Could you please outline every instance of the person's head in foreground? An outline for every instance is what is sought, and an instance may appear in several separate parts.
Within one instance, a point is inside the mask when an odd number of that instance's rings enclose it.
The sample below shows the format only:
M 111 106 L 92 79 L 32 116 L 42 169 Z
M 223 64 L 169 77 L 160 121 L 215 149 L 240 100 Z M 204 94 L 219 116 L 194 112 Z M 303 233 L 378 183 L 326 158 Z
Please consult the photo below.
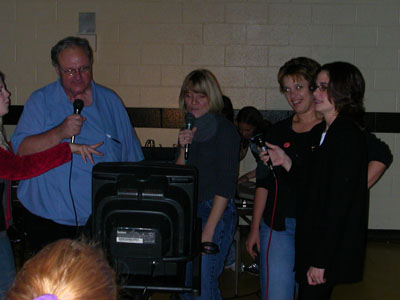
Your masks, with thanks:
M 36 255 L 27 261 L 17 275 L 14 282 L 6 296 L 6 300 L 90 300 L 115 300 L 117 297 L 117 289 L 115 272 L 109 265 L 101 249 L 95 245 L 75 240 L 63 239 L 50 244 L 43 249 Z

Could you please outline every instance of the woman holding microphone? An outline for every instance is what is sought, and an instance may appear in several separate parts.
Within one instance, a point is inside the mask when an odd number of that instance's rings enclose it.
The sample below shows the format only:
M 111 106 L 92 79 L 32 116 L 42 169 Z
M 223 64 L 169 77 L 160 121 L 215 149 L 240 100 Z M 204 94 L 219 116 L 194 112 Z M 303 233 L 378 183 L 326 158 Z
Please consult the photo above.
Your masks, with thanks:
M 366 198 L 367 188 L 367 149 L 366 138 L 357 121 L 364 112 L 363 103 L 365 84 L 362 74 L 354 65 L 343 62 L 336 62 L 323 65 L 317 77 L 314 87 L 315 109 L 323 115 L 325 122 L 325 127 L 317 144 L 312 147 L 305 164 L 301 165 L 292 159 L 278 146 L 267 143 L 269 155 L 264 151 L 261 159 L 266 162 L 270 157 L 274 165 L 281 165 L 295 178 L 300 178 L 295 174 L 301 170 L 308 170 L 301 183 L 304 188 L 297 203 L 296 258 L 295 262 L 296 280 L 300 283 L 299 300 L 317 299 L 322 300 L 329 299 L 335 284 L 356 282 L 362 279 L 366 237 L 368 211 Z
M 225 259 L 232 241 L 237 220 L 237 216 L 234 201 L 237 173 L 238 169 L 240 138 L 234 125 L 220 114 L 223 107 L 222 93 L 215 77 L 210 71 L 203 69 L 193 71 L 184 78 L 179 98 L 180 108 L 187 114 L 194 115 L 194 129 L 182 129 L 179 134 L 179 153 L 176 163 L 180 165 L 191 165 L 197 168 L 199 177 L 198 192 L 198 216 L 202 221 L 202 233 L 201 242 L 211 242 L 218 246 L 220 252 L 213 254 L 203 253 L 201 275 L 201 296 L 195 299 L 214 300 L 222 299 L 220 293 L 218 285 L 218 279 L 223 269 Z M 183 294 L 181 299 L 194 299 L 193 295 Z M 185 160 L 185 148 L 190 144 L 188 154 Z M 192 283 L 187 275 L 187 285 Z M 190 262 L 188 268 L 190 274 Z
M 272 299 L 293 300 L 295 285 L 294 263 L 295 257 L 296 205 L 299 198 L 296 181 L 291 179 L 285 170 L 280 167 L 274 167 L 275 176 L 269 171 L 268 167 L 258 163 L 252 223 L 246 244 L 247 250 L 252 257 L 256 256 L 259 251 L 260 263 L 260 281 L 262 300 Z M 318 141 L 319 136 L 311 129 L 315 127 L 322 131 L 322 117 L 315 110 L 311 88 L 314 84 L 320 65 L 312 59 L 305 57 L 297 57 L 288 61 L 281 67 L 277 76 L 281 92 L 294 112 L 292 116 L 273 125 L 268 131 L 266 137 L 269 142 L 280 146 L 291 159 L 301 161 L 309 150 L 313 141 Z M 276 176 L 278 183 L 278 192 L 275 183 Z

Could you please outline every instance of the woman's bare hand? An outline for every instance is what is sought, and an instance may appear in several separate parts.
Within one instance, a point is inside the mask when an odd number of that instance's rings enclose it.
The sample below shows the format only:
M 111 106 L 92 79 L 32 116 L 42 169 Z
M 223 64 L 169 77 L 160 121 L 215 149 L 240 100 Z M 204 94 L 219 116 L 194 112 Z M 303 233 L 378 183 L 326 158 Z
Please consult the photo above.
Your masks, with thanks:
M 103 145 L 103 142 L 101 142 L 92 145 L 69 143 L 71 150 L 72 153 L 76 154 L 80 154 L 84 162 L 88 162 L 85 160 L 88 159 L 94 165 L 94 161 L 92 155 L 96 155 L 103 156 L 103 153 L 100 152 L 96 150 L 96 149 L 102 145 Z

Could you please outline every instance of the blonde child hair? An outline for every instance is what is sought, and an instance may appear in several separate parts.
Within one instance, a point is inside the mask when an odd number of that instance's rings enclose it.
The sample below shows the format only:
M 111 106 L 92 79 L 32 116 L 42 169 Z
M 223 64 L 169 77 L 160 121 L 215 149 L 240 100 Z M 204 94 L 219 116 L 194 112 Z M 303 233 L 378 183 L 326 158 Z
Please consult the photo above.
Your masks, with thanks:
M 32 300 L 36 298 L 47 300 L 52 300 L 56 299 L 61 300 L 116 300 L 117 294 L 116 276 L 114 271 L 108 263 L 101 249 L 96 246 L 96 245 L 76 240 L 63 239 L 50 244 L 44 248 L 36 255 L 27 261 L 17 275 L 13 284 L 7 294 L 6 300 Z

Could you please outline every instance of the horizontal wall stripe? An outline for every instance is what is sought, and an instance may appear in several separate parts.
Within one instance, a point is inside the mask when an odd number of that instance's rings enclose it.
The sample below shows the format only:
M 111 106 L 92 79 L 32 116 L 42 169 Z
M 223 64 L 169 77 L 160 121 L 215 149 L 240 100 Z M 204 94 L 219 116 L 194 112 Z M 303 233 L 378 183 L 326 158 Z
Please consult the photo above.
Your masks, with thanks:
M 134 127 L 145 128 L 180 128 L 183 124 L 184 115 L 179 108 L 133 108 L 131 107 L 127 109 L 131 122 Z M 366 123 L 369 130 L 373 132 L 390 133 L 400 133 L 400 113 L 367 112 L 365 116 Z M 12 105 L 7 115 L 3 117 L 3 124 L 8 125 L 16 125 L 23 110 L 23 105 Z M 288 117 L 293 113 L 292 111 L 280 110 L 260 110 L 264 117 L 266 119 L 273 123 Z M 238 109 L 234 111 L 237 113 Z

